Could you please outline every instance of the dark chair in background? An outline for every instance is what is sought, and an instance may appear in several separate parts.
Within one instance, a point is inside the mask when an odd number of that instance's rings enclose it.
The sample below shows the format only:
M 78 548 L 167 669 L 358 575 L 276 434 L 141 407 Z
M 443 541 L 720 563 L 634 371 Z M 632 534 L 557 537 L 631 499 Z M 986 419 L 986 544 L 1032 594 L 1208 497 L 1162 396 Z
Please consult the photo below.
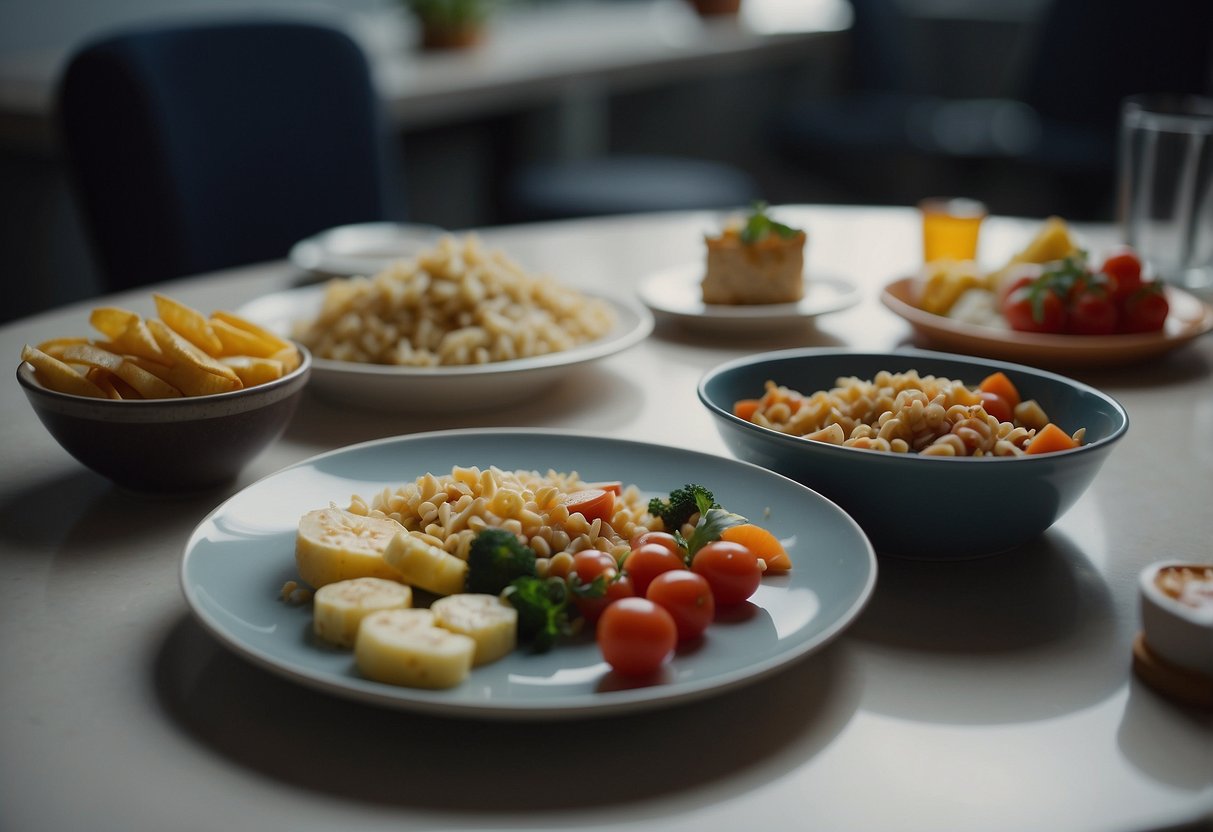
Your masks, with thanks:
M 687 157 L 623 154 L 609 154 L 584 159 L 531 163 L 509 177 L 505 209 L 507 218 L 516 221 L 534 221 L 618 214 L 681 210 L 720 209 L 746 206 L 761 196 L 758 185 L 746 172 L 725 163 Z
M 852 34 L 852 84 L 844 96 L 793 104 L 776 121 L 773 140 L 787 157 L 827 176 L 853 174 L 841 184 L 863 201 L 884 193 L 901 202 L 928 195 L 928 189 L 981 198 L 999 212 L 1062 213 L 1077 219 L 1111 219 L 1119 103 L 1128 94 L 1157 91 L 1208 93 L 1213 79 L 1213 4 L 1207 0 L 1052 0 L 1038 24 L 1025 75 L 1008 98 L 949 99 L 915 83 L 914 58 L 907 50 L 907 21 L 896 0 L 852 0 L 855 16 Z
M 70 60 L 60 86 L 58 102 L 62 136 L 70 174 L 108 290 L 286 256 L 292 243 L 323 229 L 342 224 L 396 218 L 389 189 L 393 174 L 387 133 L 363 52 L 345 33 L 314 24 L 270 20 L 166 26 L 117 34 L 83 46 Z

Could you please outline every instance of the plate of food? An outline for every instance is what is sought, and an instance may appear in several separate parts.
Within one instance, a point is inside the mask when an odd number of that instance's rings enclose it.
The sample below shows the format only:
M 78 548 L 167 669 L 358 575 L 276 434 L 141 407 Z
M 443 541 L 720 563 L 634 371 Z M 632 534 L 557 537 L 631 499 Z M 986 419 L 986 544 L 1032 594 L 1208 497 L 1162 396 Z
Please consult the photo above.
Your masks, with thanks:
M 180 576 L 186 600 L 201 624 L 225 645 L 263 667 L 298 683 L 344 697 L 396 708 L 462 717 L 550 720 L 644 710 L 713 695 L 768 676 L 823 647 L 856 619 L 874 588 L 877 561 L 867 538 L 851 518 L 816 492 L 758 466 L 701 452 L 570 432 L 543 430 L 483 429 L 442 431 L 372 441 L 319 455 L 252 484 L 218 507 L 198 525 L 185 547 Z M 631 550 L 635 533 L 662 529 L 667 518 L 700 542 L 694 572 L 705 552 L 733 539 L 727 529 L 763 528 L 787 559 L 760 575 L 743 601 L 717 593 L 716 614 L 699 635 L 681 641 L 642 676 L 619 664 L 572 598 L 575 572 L 557 570 L 558 561 L 587 546 L 624 562 L 621 573 L 639 582 L 643 564 L 627 565 L 656 540 Z M 404 656 L 403 664 L 433 669 L 434 675 L 395 677 L 376 628 L 416 617 L 441 651 L 481 650 L 452 638 L 435 605 L 476 595 L 496 611 L 535 582 L 563 587 L 558 611 L 539 618 L 561 623 L 542 648 L 534 630 L 481 662 L 464 661 L 457 677 L 449 674 L 449 656 Z M 460 579 L 450 585 L 450 558 L 462 564 L 465 588 L 484 562 L 479 542 L 503 531 L 530 554 L 532 572 L 510 581 L 504 593 L 461 596 Z M 325 588 L 361 580 L 413 588 L 407 609 L 363 611 L 344 642 L 322 623 L 333 619 Z M 319 511 L 355 516 L 351 524 L 327 536 L 312 529 Z M 372 551 L 336 556 L 322 542 L 340 541 L 363 539 Z M 591 490 L 615 494 L 604 515 L 578 502 Z M 615 607 L 632 612 L 638 597 L 611 603 L 596 621 L 601 632 Z M 676 519 L 665 513 L 683 509 L 680 496 L 693 490 L 698 507 Z M 432 555 L 446 565 L 417 572 L 417 565 Z M 526 617 L 518 604 L 517 632 Z M 397 531 L 372 526 L 399 522 Z M 693 571 L 678 566 L 680 579 Z
M 335 278 L 323 284 L 293 288 L 261 297 L 240 308 L 239 314 L 272 331 L 306 344 L 314 357 L 310 385 L 322 395 L 359 407 L 396 412 L 455 412 L 522 402 L 563 378 L 580 365 L 613 355 L 642 341 L 654 328 L 652 313 L 630 299 L 580 291 L 547 276 L 528 273 L 502 253 L 483 249 L 474 235 L 463 238 L 446 237 L 413 259 L 397 263 L 370 277 Z
M 375 274 L 395 262 L 415 256 L 433 246 L 443 233 L 442 229 L 432 225 L 383 222 L 344 225 L 327 230 L 297 242 L 289 251 L 289 259 L 299 269 L 322 278 Z
M 652 274 L 639 287 L 640 298 L 650 310 L 692 328 L 709 328 L 714 332 L 726 331 L 747 332 L 798 324 L 817 316 L 851 307 L 861 299 L 859 289 L 845 280 L 806 273 L 803 251 L 807 241 L 806 231 L 776 221 L 761 202 L 747 216 L 728 221 L 718 235 L 705 237 L 706 260 L 687 263 Z
M 1194 295 L 1152 277 L 1134 251 L 1121 247 L 1094 259 L 1080 248 L 1061 219 L 1050 218 L 1030 244 L 1001 268 L 986 272 L 973 262 L 941 261 L 926 264 L 919 274 L 892 281 L 882 290 L 881 302 L 913 327 L 917 337 L 934 348 L 1042 366 L 1065 367 L 1098 367 L 1128 364 L 1162 356 L 1213 330 L 1213 307 Z

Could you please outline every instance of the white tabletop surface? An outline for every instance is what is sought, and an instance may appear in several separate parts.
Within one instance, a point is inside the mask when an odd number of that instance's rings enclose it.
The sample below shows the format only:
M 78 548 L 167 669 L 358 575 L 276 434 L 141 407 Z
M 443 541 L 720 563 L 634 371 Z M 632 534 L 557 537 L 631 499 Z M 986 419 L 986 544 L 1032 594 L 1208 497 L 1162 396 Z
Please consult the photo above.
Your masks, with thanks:
M 661 327 L 647 341 L 576 376 L 543 402 L 471 417 L 394 417 L 339 408 L 308 395 L 284 437 L 226 490 L 189 498 L 153 499 L 119 491 L 75 462 L 45 433 L 11 375 L 0 394 L 0 516 L 4 593 L 0 611 L 0 826 L 6 830 L 165 830 L 500 829 L 1139 830 L 1213 813 L 1213 720 L 1164 701 L 1130 673 L 1130 645 L 1140 623 L 1135 579 L 1142 566 L 1159 559 L 1211 560 L 1213 471 L 1213 341 L 1208 337 L 1149 366 L 1081 374 L 1125 404 L 1132 427 L 1081 501 L 1039 541 L 1006 555 L 970 562 L 931 564 L 882 559 L 875 595 L 854 626 L 826 649 L 759 683 L 671 710 L 554 725 L 482 723 L 376 709 L 308 690 L 247 664 L 211 638 L 190 616 L 177 581 L 183 546 L 197 522 L 228 495 L 268 473 L 324 450 L 377 437 L 445 427 L 551 426 L 727 453 L 693 388 L 705 369 L 746 352 L 793 345 L 845 345 L 866 350 L 903 346 L 910 330 L 876 300 L 881 285 L 919 262 L 916 217 L 910 210 L 805 207 L 785 212 L 809 229 L 809 270 L 854 280 L 865 290 L 862 304 L 783 335 L 729 342 Z M 575 285 L 631 292 L 646 273 L 697 258 L 714 215 L 682 214 L 492 229 L 481 236 L 532 270 L 545 271 Z M 201 309 L 232 308 L 294 280 L 285 264 L 270 264 L 158 287 Z M 87 303 L 0 327 L 0 351 L 16 364 L 22 343 L 87 332 Z M 982 254 L 993 262 L 1028 240 L 1036 223 L 992 218 Z M 139 291 L 110 300 L 150 312 L 149 294 Z M 1111 241 L 1110 229 L 1084 229 L 1093 247 Z

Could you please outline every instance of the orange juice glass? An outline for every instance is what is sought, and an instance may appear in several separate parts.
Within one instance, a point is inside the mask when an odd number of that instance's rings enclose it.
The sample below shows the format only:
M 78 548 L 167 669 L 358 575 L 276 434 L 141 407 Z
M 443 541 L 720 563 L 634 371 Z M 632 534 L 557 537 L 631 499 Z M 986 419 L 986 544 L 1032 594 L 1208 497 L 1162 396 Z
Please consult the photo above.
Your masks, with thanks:
M 980 229 L 988 212 L 986 206 L 977 200 L 962 198 L 931 198 L 922 200 L 918 205 L 922 219 L 924 262 L 944 259 L 971 260 L 976 259 Z

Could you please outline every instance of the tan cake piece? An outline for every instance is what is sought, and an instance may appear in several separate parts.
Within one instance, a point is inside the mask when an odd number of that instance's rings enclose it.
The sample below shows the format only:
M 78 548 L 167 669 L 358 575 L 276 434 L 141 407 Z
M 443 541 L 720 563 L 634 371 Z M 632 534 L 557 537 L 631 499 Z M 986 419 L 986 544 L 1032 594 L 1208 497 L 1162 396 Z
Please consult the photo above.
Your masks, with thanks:
M 705 238 L 707 249 L 707 266 L 705 276 L 701 284 L 704 303 L 729 305 L 791 303 L 799 302 L 804 296 L 804 249 L 807 238 L 806 232 L 773 222 L 758 210 L 746 225 L 726 228 L 719 236 Z

